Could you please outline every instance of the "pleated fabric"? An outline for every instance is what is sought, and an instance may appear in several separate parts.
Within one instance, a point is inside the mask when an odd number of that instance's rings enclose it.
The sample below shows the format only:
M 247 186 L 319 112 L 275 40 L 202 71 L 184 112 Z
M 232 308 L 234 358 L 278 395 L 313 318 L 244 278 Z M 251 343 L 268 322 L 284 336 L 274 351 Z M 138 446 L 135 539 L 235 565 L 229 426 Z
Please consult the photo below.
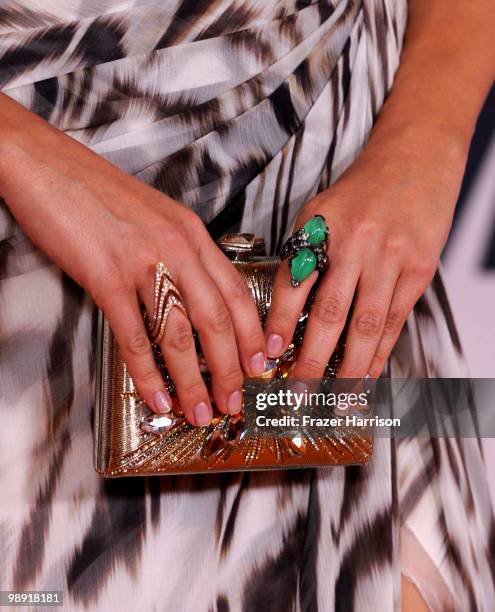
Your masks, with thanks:
M 493 610 L 495 606 L 493 571 L 494 523 L 479 440 L 421 438 L 377 441 L 372 463 L 365 467 L 104 481 L 93 472 L 91 419 L 94 402 L 96 308 L 88 296 L 29 241 L 0 200 L 0 589 L 63 589 L 67 609 L 77 611 L 140 610 L 187 611 L 388 611 L 400 609 L 402 573 L 415 582 L 432 610 Z M 333 183 L 362 150 L 399 64 L 407 16 L 407 0 L 68 0 L 5 1 L 0 6 L 0 90 L 126 171 L 197 210 L 215 238 L 229 230 L 251 231 L 264 237 L 270 252 L 278 252 L 304 202 Z M 467 374 L 458 337 L 439 274 L 414 309 L 388 364 L 388 374 L 395 377 L 455 377 Z

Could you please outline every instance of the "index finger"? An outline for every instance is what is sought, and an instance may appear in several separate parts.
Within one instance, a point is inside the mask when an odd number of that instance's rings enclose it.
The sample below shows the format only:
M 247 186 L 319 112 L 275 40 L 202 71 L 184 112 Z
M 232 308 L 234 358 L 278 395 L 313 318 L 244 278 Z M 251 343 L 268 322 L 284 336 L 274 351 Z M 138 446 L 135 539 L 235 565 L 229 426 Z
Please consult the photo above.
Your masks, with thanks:
M 318 272 L 313 272 L 310 277 L 303 281 L 299 287 L 292 287 L 288 261 L 283 260 L 279 268 L 274 283 L 271 306 L 265 328 L 265 334 L 268 357 L 276 358 L 283 354 L 292 340 L 297 323 L 303 310 L 310 291 L 318 276 Z

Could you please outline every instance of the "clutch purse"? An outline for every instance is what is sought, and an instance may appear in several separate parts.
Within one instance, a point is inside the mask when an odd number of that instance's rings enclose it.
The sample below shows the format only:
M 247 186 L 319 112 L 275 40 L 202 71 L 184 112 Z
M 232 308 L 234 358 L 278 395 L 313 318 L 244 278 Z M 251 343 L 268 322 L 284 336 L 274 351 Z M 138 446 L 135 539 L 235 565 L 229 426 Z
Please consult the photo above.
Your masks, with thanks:
M 255 436 L 249 434 L 244 413 L 237 415 L 226 415 L 216 412 L 210 425 L 203 427 L 192 426 L 184 418 L 165 364 L 158 348 L 154 346 L 155 358 L 172 398 L 172 411 L 165 415 L 155 415 L 139 396 L 124 363 L 106 317 L 100 310 L 98 322 L 96 400 L 94 431 L 94 463 L 96 471 L 104 477 L 163 475 L 269 469 L 278 469 L 357 464 L 367 463 L 372 456 L 373 439 L 368 429 L 361 433 L 354 428 L 337 427 L 327 436 L 300 435 L 283 437 Z M 270 306 L 272 287 L 281 258 L 266 256 L 263 240 L 250 234 L 231 234 L 223 237 L 218 243 L 242 275 L 251 291 L 259 311 L 260 319 L 264 323 Z M 293 341 L 287 350 L 279 359 L 268 362 L 265 379 L 281 379 L 287 376 L 295 362 L 311 306 L 311 294 L 297 325 Z M 327 366 L 324 379 L 334 378 L 341 363 L 345 340 L 341 338 Z M 198 346 L 198 356 L 207 387 L 211 380 Z

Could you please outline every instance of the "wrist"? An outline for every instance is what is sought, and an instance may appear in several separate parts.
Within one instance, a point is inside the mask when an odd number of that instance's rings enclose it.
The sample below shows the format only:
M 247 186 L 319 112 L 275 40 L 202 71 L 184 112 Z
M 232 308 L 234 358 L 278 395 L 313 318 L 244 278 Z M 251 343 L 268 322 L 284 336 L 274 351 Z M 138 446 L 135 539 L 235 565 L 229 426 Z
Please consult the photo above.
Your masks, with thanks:
M 20 174 L 25 178 L 25 172 L 30 171 L 28 167 L 34 156 L 44 159 L 51 147 L 53 137 L 57 130 L 24 107 L 4 94 L 0 94 L 0 194 L 13 179 L 15 181 Z
M 422 155 L 428 150 L 437 154 L 445 155 L 448 159 L 457 160 L 466 160 L 475 126 L 458 126 L 441 117 L 424 115 L 420 116 L 406 116 L 398 117 L 386 116 L 385 112 L 377 120 L 368 145 L 393 148 L 398 153 L 403 155 L 416 152 Z
M 425 125 L 418 127 L 408 124 L 396 124 L 373 134 L 365 148 L 355 161 L 321 199 L 330 196 L 332 201 L 341 201 L 351 205 L 356 201 L 362 202 L 359 206 L 383 212 L 405 210 L 407 214 L 413 214 L 418 207 L 423 215 L 434 211 L 435 216 L 442 215 L 442 219 L 451 219 L 454 210 L 466 164 L 468 144 L 466 139 L 436 126 L 431 127 Z M 435 202 L 434 208 L 430 206 L 431 202 Z
M 430 120 L 424 120 L 416 123 L 402 121 L 377 124 L 363 153 L 363 158 L 373 158 L 375 165 L 378 161 L 386 165 L 392 163 L 397 166 L 402 166 L 414 169 L 428 168 L 433 165 L 438 171 L 444 170 L 450 173 L 463 174 L 468 154 L 471 137 L 466 131 L 456 129 L 440 121 Z
M 26 179 L 30 180 L 44 172 L 44 168 L 50 159 L 54 159 L 54 153 L 64 147 L 59 141 L 55 129 L 51 126 L 41 121 L 30 121 L 15 129 L 12 125 L 3 125 L 0 129 L 0 195 L 6 199 L 10 193 L 18 187 Z

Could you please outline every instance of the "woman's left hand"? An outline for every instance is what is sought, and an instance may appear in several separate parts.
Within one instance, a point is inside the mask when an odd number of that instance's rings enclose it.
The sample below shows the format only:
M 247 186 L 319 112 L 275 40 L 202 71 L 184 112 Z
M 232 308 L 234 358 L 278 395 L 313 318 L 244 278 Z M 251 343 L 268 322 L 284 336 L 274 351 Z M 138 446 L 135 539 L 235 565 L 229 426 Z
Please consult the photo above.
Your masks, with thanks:
M 459 145 L 443 132 L 437 133 L 433 129 L 424 133 L 417 129 L 412 133 L 396 133 L 372 140 L 361 155 L 332 187 L 316 196 L 302 210 L 295 226 L 296 230 L 316 214 L 324 215 L 330 230 L 328 254 L 330 265 L 318 288 L 293 376 L 299 378 L 320 378 L 343 330 L 354 298 L 354 303 L 347 333 L 345 355 L 338 376 L 348 378 L 379 377 L 410 312 L 433 278 L 449 231 L 466 161 L 466 147 Z M 269 357 L 280 357 L 291 341 L 295 327 L 310 289 L 317 277 L 316 271 L 297 288 L 291 287 L 288 261 L 283 261 L 275 282 L 272 304 L 266 327 L 267 349 Z

